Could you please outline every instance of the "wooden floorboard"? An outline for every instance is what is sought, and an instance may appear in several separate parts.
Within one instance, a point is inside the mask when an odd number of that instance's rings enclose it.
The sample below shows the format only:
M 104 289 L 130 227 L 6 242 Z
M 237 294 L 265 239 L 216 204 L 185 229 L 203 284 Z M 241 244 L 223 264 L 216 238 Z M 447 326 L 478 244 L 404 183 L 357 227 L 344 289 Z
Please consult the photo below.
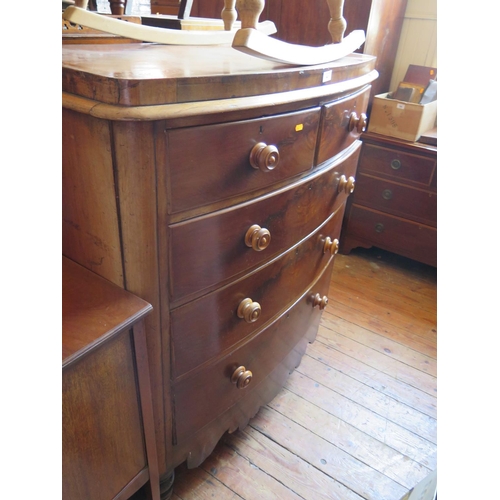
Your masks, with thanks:
M 437 370 L 436 269 L 377 249 L 355 249 L 348 255 L 337 255 L 329 293 L 329 304 L 323 316 L 317 339 L 309 347 L 300 365 L 290 376 L 284 388 L 273 401 L 261 409 L 245 429 L 223 437 L 209 458 L 197 469 L 189 470 L 183 465 L 176 469 L 173 500 L 215 499 L 272 500 L 276 499 L 339 500 L 400 500 L 418 483 L 436 469 L 437 391 Z

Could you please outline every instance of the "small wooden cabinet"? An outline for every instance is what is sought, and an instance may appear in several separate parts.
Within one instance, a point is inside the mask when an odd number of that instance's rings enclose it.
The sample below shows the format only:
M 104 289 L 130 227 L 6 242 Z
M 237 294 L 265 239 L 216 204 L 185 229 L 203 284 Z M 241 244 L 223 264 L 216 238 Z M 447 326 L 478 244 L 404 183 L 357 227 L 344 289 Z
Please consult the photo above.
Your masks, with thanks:
M 347 206 L 340 251 L 348 254 L 354 247 L 361 246 L 365 247 L 376 246 L 436 267 L 437 258 L 437 147 L 419 143 L 411 143 L 392 138 L 366 132 L 362 137 L 363 143 L 358 170 L 356 190 Z
M 149 481 L 149 492 L 151 500 L 159 500 L 159 481 L 151 395 L 143 319 L 151 310 L 151 305 L 63 256 L 62 317 L 62 493 L 64 500 L 125 500 Z

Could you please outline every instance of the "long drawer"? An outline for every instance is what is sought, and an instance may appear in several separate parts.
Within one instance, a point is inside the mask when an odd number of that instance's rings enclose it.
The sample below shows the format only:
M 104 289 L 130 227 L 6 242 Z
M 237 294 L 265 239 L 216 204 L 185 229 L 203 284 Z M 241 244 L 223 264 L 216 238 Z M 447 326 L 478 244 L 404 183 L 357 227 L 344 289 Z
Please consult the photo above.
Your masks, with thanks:
M 171 311 L 171 333 L 173 341 L 173 359 L 174 377 L 178 377 L 225 351 L 270 321 L 300 296 L 319 275 L 332 255 L 332 243 L 339 237 L 345 205 L 342 205 L 331 218 L 308 238 L 282 256 L 240 280 Z M 246 305 L 248 316 L 243 313 Z
M 232 352 L 212 365 L 196 371 L 189 376 L 174 384 L 175 412 L 175 429 L 178 442 L 188 438 L 193 429 L 199 429 L 227 410 L 250 392 L 253 386 L 258 386 L 304 337 L 311 324 L 317 324 L 321 313 L 320 306 L 313 306 L 315 295 L 325 296 L 328 292 L 333 262 L 333 258 L 318 281 L 289 309 L 282 314 L 279 319 L 238 349 Z M 240 389 L 232 379 L 240 366 L 251 372 L 251 382 Z
M 368 173 L 374 175 L 381 175 L 400 182 L 407 182 L 424 187 L 428 187 L 432 185 L 432 179 L 436 166 L 436 162 L 434 159 L 400 151 L 395 149 L 381 147 L 369 144 L 364 144 L 361 153 L 358 170 L 359 173 Z
M 436 227 L 437 221 L 437 193 L 429 190 L 425 190 L 407 186 L 387 180 L 374 177 L 368 175 L 358 174 L 357 179 L 356 190 L 353 196 L 352 202 L 389 213 L 395 215 Z
M 344 203 L 349 192 L 345 189 L 340 190 L 342 181 L 355 175 L 360 146 L 360 141 L 351 147 L 346 155 L 330 165 L 326 170 L 319 171 L 277 192 L 234 207 L 169 226 L 170 258 L 169 269 L 170 294 L 172 307 L 180 306 L 180 300 L 203 290 L 207 291 L 226 280 L 237 277 L 280 254 L 310 234 Z
M 320 164 L 336 155 L 352 144 L 361 135 L 363 123 L 358 121 L 363 119 L 362 114 L 366 112 L 370 93 L 371 86 L 368 86 L 360 91 L 350 96 L 340 100 L 325 104 L 322 110 L 322 117 L 319 135 L 318 152 L 316 163 Z
M 436 250 L 437 246 L 437 230 L 433 227 L 407 220 L 353 204 L 351 208 L 347 229 L 350 238 L 368 241 L 372 245 L 394 252 L 430 265 L 436 266 L 437 260 Z
M 316 107 L 308 110 L 251 120 L 172 130 L 166 132 L 167 148 L 167 177 L 169 196 L 169 212 L 173 213 L 201 206 L 266 187 L 311 169 L 313 165 L 320 113 L 320 108 Z

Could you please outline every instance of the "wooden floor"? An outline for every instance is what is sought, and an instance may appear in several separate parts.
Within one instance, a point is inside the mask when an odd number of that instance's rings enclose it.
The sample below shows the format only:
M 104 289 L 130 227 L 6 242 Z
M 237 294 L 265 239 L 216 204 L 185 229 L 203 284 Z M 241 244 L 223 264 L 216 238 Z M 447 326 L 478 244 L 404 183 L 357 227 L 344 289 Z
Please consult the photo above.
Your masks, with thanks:
M 177 468 L 173 499 L 259 500 L 276 499 L 400 500 L 417 484 L 436 468 L 436 269 L 375 249 L 356 249 L 349 256 L 337 255 L 329 294 L 329 300 L 316 341 L 310 345 L 300 365 L 279 395 L 268 405 L 262 408 L 245 430 L 224 437 L 209 458 L 198 469 L 188 470 L 183 466 Z

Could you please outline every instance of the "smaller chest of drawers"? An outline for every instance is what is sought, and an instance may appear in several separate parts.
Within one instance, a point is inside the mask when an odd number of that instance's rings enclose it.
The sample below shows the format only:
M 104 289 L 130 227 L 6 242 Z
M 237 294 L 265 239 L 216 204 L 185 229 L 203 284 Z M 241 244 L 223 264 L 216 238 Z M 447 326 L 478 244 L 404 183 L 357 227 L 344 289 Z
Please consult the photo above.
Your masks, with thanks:
M 367 133 L 362 136 L 363 144 L 359 162 L 356 189 L 348 203 L 344 223 L 340 251 L 345 254 L 359 246 L 367 248 L 375 246 L 429 265 L 437 266 L 437 147 L 416 143 L 410 143 L 375 134 Z

